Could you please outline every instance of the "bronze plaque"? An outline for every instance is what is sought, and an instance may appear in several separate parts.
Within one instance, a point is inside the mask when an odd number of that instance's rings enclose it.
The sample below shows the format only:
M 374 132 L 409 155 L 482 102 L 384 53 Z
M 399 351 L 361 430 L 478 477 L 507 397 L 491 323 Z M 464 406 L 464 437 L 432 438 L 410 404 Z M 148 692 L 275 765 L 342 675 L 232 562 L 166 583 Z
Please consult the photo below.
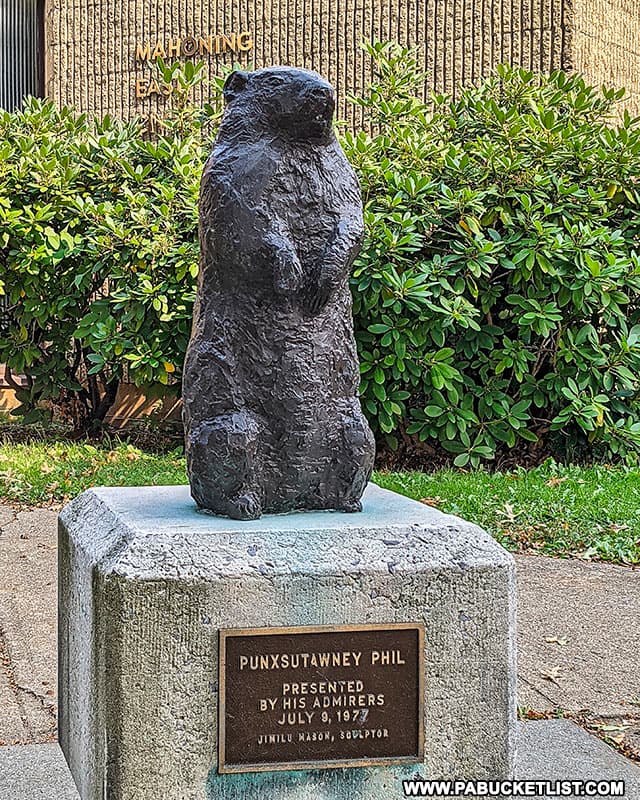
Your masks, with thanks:
M 230 629 L 220 631 L 219 773 L 379 765 L 421 761 L 423 757 L 423 655 L 424 627 L 420 624 L 366 625 L 362 626 Z

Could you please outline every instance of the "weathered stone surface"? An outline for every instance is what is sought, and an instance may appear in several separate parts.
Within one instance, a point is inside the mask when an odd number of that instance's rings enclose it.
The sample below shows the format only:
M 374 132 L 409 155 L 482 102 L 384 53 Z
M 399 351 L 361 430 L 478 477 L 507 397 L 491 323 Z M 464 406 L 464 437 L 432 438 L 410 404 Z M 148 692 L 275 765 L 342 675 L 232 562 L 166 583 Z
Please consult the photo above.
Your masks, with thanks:
M 125 800 L 244 798 L 385 800 L 402 775 L 508 776 L 512 770 L 515 744 L 514 564 L 512 558 L 478 527 L 371 485 L 364 495 L 361 515 L 315 512 L 271 516 L 245 523 L 195 512 L 187 487 L 90 490 L 65 507 L 60 518 L 60 740 L 84 800 Z M 221 628 L 420 622 L 425 623 L 425 764 L 404 768 L 384 767 L 221 777 L 216 773 L 217 717 L 217 630 Z
M 225 83 L 226 110 L 202 179 L 200 201 L 201 260 L 193 328 L 185 363 L 183 393 L 187 465 L 192 494 L 200 507 L 238 519 L 255 519 L 262 514 L 311 509 L 357 511 L 373 467 L 375 444 L 358 399 L 359 371 L 352 319 L 349 273 L 364 234 L 359 184 L 333 132 L 334 91 L 318 74 L 290 68 L 273 68 L 249 73 L 234 71 Z

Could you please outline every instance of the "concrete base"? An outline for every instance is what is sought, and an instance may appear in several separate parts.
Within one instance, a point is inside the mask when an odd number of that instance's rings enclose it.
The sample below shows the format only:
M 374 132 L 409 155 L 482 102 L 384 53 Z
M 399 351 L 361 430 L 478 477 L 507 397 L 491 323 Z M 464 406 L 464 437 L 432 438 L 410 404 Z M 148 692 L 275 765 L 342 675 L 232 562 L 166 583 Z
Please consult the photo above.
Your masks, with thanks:
M 518 754 L 516 764 L 516 778 L 524 780 L 586 780 L 625 781 L 625 797 L 631 800 L 640 799 L 640 768 L 614 751 L 600 740 L 588 734 L 573 723 L 563 720 L 522 723 L 518 725 Z M 12 800 L 80 800 L 58 744 L 30 746 L 0 747 L 0 797 Z M 403 796 L 401 784 L 389 787 L 387 800 L 401 800 Z M 569 795 L 568 800 L 577 796 Z
M 60 740 L 83 800 L 210 800 L 214 798 L 266 800 L 334 800 L 357 797 L 361 800 L 384 800 L 401 778 L 413 776 L 494 779 L 511 777 L 515 750 L 515 577 L 512 557 L 478 527 L 372 485 L 364 497 L 364 513 L 351 515 L 327 512 L 271 516 L 254 522 L 239 522 L 197 513 L 186 487 L 94 489 L 74 500 L 60 514 Z M 217 771 L 217 637 L 219 628 L 395 623 L 425 623 L 425 762 L 403 767 L 378 767 L 219 775 Z

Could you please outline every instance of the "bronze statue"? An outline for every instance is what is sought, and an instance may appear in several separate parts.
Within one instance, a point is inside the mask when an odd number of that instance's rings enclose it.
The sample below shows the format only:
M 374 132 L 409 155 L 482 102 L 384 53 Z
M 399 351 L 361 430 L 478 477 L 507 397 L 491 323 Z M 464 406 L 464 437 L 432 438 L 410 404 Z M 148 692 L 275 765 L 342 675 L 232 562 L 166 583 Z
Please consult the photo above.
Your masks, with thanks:
M 362 204 L 357 179 L 333 133 L 334 91 L 318 74 L 299 69 L 279 67 L 231 74 L 223 87 L 226 108 L 216 141 L 203 173 L 200 200 L 201 265 L 193 328 L 185 363 L 183 390 L 187 463 L 192 495 L 199 507 L 238 519 L 256 519 L 262 514 L 317 509 L 361 511 L 360 500 L 373 468 L 374 440 L 358 399 L 359 372 L 351 312 L 349 273 L 363 238 Z

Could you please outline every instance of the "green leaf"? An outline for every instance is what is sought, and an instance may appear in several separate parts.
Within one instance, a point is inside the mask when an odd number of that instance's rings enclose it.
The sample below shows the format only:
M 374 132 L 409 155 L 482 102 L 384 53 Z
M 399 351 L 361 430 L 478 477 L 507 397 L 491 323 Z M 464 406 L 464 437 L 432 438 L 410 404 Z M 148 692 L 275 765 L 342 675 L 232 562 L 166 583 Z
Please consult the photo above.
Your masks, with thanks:
M 386 392 L 384 386 L 380 384 L 374 383 L 372 386 L 373 392 L 376 398 L 380 401 L 386 400 Z

